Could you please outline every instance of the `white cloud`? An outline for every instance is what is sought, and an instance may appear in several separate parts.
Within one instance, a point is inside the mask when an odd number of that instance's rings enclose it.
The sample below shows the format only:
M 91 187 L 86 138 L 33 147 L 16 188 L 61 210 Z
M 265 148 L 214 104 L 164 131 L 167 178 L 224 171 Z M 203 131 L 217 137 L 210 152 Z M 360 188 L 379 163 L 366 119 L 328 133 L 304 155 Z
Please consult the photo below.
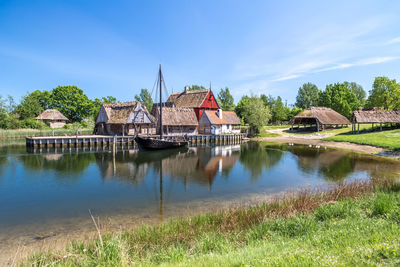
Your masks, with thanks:
M 373 58 L 370 58 L 361 60 L 351 63 L 343 63 L 339 64 L 329 67 L 319 69 L 314 72 L 321 72 L 334 70 L 347 68 L 359 66 L 363 66 L 382 63 L 399 59 L 400 57 L 377 57 Z
M 389 45 L 399 43 L 400 43 L 400 37 L 396 37 L 398 38 L 394 38 L 390 40 L 385 44 Z
M 233 73 L 232 78 L 244 84 L 250 84 L 253 80 L 258 81 L 265 80 L 271 83 L 295 79 L 309 74 L 366 65 L 378 64 L 398 59 L 398 57 L 392 56 L 388 56 L 376 57 L 377 45 L 382 46 L 387 45 L 382 43 L 377 44 L 375 39 L 370 38 L 385 25 L 386 17 L 378 16 L 374 18 L 369 18 L 356 24 L 350 25 L 323 24 L 312 31 L 305 32 L 298 37 L 293 36 L 290 43 L 284 43 L 275 45 L 270 43 L 249 49 L 250 52 L 243 54 L 242 58 L 239 58 Z M 400 37 L 390 40 L 389 44 L 400 42 Z M 396 51 L 391 51 L 391 53 L 396 53 Z

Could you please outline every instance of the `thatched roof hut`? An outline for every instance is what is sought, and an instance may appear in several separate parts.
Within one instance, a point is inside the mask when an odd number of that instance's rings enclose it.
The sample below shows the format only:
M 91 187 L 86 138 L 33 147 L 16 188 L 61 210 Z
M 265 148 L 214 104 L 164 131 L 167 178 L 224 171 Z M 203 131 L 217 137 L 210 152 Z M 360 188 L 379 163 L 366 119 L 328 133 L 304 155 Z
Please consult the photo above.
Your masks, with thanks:
M 197 129 L 198 123 L 196 115 L 193 108 L 187 108 L 168 106 L 170 107 L 162 107 L 162 117 L 163 133 L 167 135 L 180 135 L 184 134 L 191 135 L 197 134 Z M 153 105 L 152 112 L 156 122 L 156 131 L 159 135 L 159 118 L 160 108 L 158 104 Z
M 321 125 L 323 127 L 331 125 L 347 125 L 352 124 L 347 118 L 330 108 L 324 107 L 311 107 L 303 111 L 294 117 L 291 121 L 291 125 L 297 124 L 310 125 L 317 124 L 317 131 Z
M 192 108 L 172 107 L 163 107 L 162 110 L 163 115 L 162 116 L 162 124 L 165 126 L 198 126 L 198 123 L 195 112 Z M 154 105 L 152 110 L 152 114 L 154 117 L 157 124 L 158 124 L 159 114 L 160 110 L 159 105 Z
M 135 123 L 152 123 L 153 121 L 151 117 L 149 116 L 146 117 L 145 115 L 149 115 L 149 113 L 144 105 L 141 105 L 140 102 L 132 101 L 133 102 L 110 103 L 103 103 L 98 117 L 96 123 L 103 122 L 110 124 L 122 124 L 133 123 L 133 119 L 135 119 Z M 145 112 L 137 114 L 135 111 L 140 111 L 142 110 Z
M 47 109 L 36 117 L 37 120 L 47 121 L 45 120 L 52 121 L 68 121 L 68 118 L 67 118 L 59 111 L 55 109 Z
M 97 134 L 110 134 L 117 135 L 121 134 L 123 135 L 128 134 L 145 133 L 150 134 L 150 128 L 154 123 L 154 118 L 150 115 L 145 106 L 139 102 L 133 101 L 132 102 L 112 103 L 106 103 L 102 104 L 100 111 L 97 118 L 94 132 Z
M 400 111 L 395 110 L 391 111 L 387 111 L 382 109 L 374 108 L 373 109 L 367 110 L 358 110 L 353 112 L 351 119 L 352 122 L 361 124 L 366 123 L 370 124 L 371 123 L 400 123 Z

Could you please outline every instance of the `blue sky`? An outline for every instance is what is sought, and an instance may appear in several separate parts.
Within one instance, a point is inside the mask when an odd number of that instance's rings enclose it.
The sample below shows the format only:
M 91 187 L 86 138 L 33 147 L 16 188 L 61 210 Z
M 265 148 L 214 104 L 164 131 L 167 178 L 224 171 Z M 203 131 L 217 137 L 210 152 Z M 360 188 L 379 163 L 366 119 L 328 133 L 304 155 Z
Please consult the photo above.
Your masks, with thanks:
M 244 93 L 279 95 L 290 103 L 294 103 L 298 88 L 305 82 L 313 82 L 320 88 L 324 88 L 326 84 L 344 81 L 353 81 L 362 85 L 366 91 L 370 90 L 374 77 L 383 75 L 400 81 L 400 1 L 206 1 L 94 1 L 82 0 L 16 1 L 0 0 L 0 95 L 13 95 L 18 100 L 30 90 L 50 90 L 58 85 L 77 85 L 91 98 L 112 95 L 123 101 L 130 100 L 143 88 L 152 88 L 157 72 L 158 64 L 162 64 L 167 85 L 170 91 L 181 91 L 186 84 L 201 84 L 208 87 L 211 82 L 214 93 L 228 85 L 237 102 Z

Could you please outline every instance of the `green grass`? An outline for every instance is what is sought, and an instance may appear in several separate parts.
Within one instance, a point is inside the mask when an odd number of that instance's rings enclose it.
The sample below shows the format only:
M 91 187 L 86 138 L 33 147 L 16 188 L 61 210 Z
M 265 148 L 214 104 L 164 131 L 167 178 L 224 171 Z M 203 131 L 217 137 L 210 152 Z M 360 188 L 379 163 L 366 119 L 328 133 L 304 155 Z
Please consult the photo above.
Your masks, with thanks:
M 261 132 L 254 136 L 257 137 L 277 137 L 281 135 L 277 133 L 274 133 L 267 131 L 262 130 Z
M 318 132 L 314 131 L 305 131 L 293 132 L 289 130 L 285 130 L 286 133 L 302 135 L 318 134 L 317 133 L 321 134 L 328 133 L 339 134 L 346 133 L 350 133 L 352 129 L 350 125 L 349 127 L 337 128 L 331 128 L 321 131 Z M 370 131 L 372 128 L 372 124 L 364 124 L 360 125 L 360 131 Z M 375 129 L 377 128 L 375 127 L 374 127 Z
M 264 126 L 263 128 L 264 130 L 275 129 L 282 129 L 289 128 L 292 126 L 290 125 L 267 125 L 269 126 Z
M 264 126 L 258 134 L 253 137 L 275 137 L 282 136 L 278 133 L 275 133 L 270 131 L 270 130 L 279 129 L 283 129 L 288 128 L 291 126 L 289 125 L 270 125 L 268 126 Z
M 386 148 L 393 150 L 400 150 L 400 129 L 390 130 L 370 132 L 355 134 L 348 133 L 346 134 L 340 134 L 323 139 L 323 140 L 330 141 L 343 142 L 347 142 L 365 145 L 370 145 L 379 147 Z
M 253 207 L 228 210 L 213 214 L 202 215 L 186 219 L 176 219 L 157 226 L 143 226 L 135 230 L 106 234 L 97 240 L 85 242 L 81 241 L 73 243 L 64 250 L 39 253 L 32 256 L 21 264 L 32 266 L 98 266 L 158 265 L 167 266 L 236 266 L 295 265 L 299 266 L 346 265 L 369 266 L 383 264 L 395 266 L 400 264 L 400 185 L 395 183 L 383 183 L 379 184 L 354 182 L 354 183 L 341 185 L 325 193 L 315 193 L 305 192 Z
M 6 139 L 21 138 L 27 136 L 38 136 L 53 135 L 53 131 L 54 131 L 54 135 L 74 134 L 76 133 L 76 129 L 67 129 L 62 128 L 58 129 L 46 129 L 42 130 L 34 129 L 20 129 L 6 130 L 0 129 L 0 139 Z M 80 134 L 89 134 L 93 132 L 93 129 L 79 129 Z

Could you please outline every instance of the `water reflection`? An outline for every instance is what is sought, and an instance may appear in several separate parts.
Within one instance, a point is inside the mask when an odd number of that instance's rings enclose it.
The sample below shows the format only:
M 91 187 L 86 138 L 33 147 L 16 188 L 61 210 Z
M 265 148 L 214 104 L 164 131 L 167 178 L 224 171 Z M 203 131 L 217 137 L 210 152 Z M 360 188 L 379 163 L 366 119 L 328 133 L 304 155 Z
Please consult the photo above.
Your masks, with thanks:
M 367 172 L 371 176 L 399 173 L 399 165 L 395 161 L 347 151 L 322 148 L 311 148 L 304 146 L 290 146 L 283 144 L 266 144 L 255 142 L 249 142 L 241 145 L 237 145 L 214 147 L 194 147 L 184 150 L 171 150 L 155 152 L 141 152 L 134 148 L 129 147 L 123 150 L 119 150 L 115 153 L 106 149 L 101 149 L 91 153 L 87 151 L 73 150 L 66 151 L 54 149 L 35 151 L 30 155 L 21 155 L 17 157 L 27 170 L 54 170 L 61 173 L 79 174 L 86 170 L 92 163 L 96 164 L 103 180 L 120 179 L 135 185 L 142 183 L 151 170 L 159 173 L 162 164 L 163 173 L 172 179 L 182 182 L 186 187 L 191 183 L 206 186 L 211 190 L 215 177 L 219 174 L 223 179 L 228 180 L 234 167 L 238 162 L 250 175 L 250 181 L 256 181 L 263 177 L 263 174 L 275 166 L 279 165 L 283 159 L 291 156 L 295 156 L 294 164 L 303 174 L 310 177 L 315 175 L 327 181 L 341 182 L 355 172 Z M 0 157 L 0 171 L 8 164 L 8 157 Z
M 246 169 L 247 168 L 251 175 L 251 180 L 255 180 L 259 179 L 263 172 L 263 171 L 267 170 L 271 168 L 279 163 L 283 155 L 283 151 L 279 149 L 268 148 L 265 144 L 260 143 L 256 142 L 248 142 L 241 147 L 240 156 L 240 161 Z
M 396 161 L 342 150 L 320 149 L 298 146 L 276 145 L 250 142 L 240 145 L 209 147 L 192 147 L 186 150 L 174 150 L 154 152 L 140 152 L 132 147 L 118 148 L 115 154 L 110 150 L 101 148 L 91 149 L 44 149 L 25 152 L 20 149 L 3 149 L 0 158 L 0 203 L 8 203 L 0 206 L 0 226 L 50 220 L 57 217 L 66 218 L 86 217 L 88 209 L 104 216 L 123 213 L 136 214 L 142 213 L 148 216 L 164 216 L 174 207 L 180 207 L 194 203 L 212 202 L 212 208 L 222 201 L 229 201 L 255 194 L 265 194 L 281 192 L 290 189 L 312 186 L 323 186 L 349 179 L 376 179 L 399 176 L 400 164 Z
M 90 163 L 94 162 L 95 156 L 93 153 L 79 153 L 77 152 L 65 154 L 55 151 L 53 151 L 54 153 L 28 155 L 24 155 L 18 156 L 18 160 L 21 161 L 26 169 L 34 171 L 50 170 L 54 170 L 61 173 L 66 174 L 70 173 L 73 174 L 77 174 L 81 173 L 86 170 Z

